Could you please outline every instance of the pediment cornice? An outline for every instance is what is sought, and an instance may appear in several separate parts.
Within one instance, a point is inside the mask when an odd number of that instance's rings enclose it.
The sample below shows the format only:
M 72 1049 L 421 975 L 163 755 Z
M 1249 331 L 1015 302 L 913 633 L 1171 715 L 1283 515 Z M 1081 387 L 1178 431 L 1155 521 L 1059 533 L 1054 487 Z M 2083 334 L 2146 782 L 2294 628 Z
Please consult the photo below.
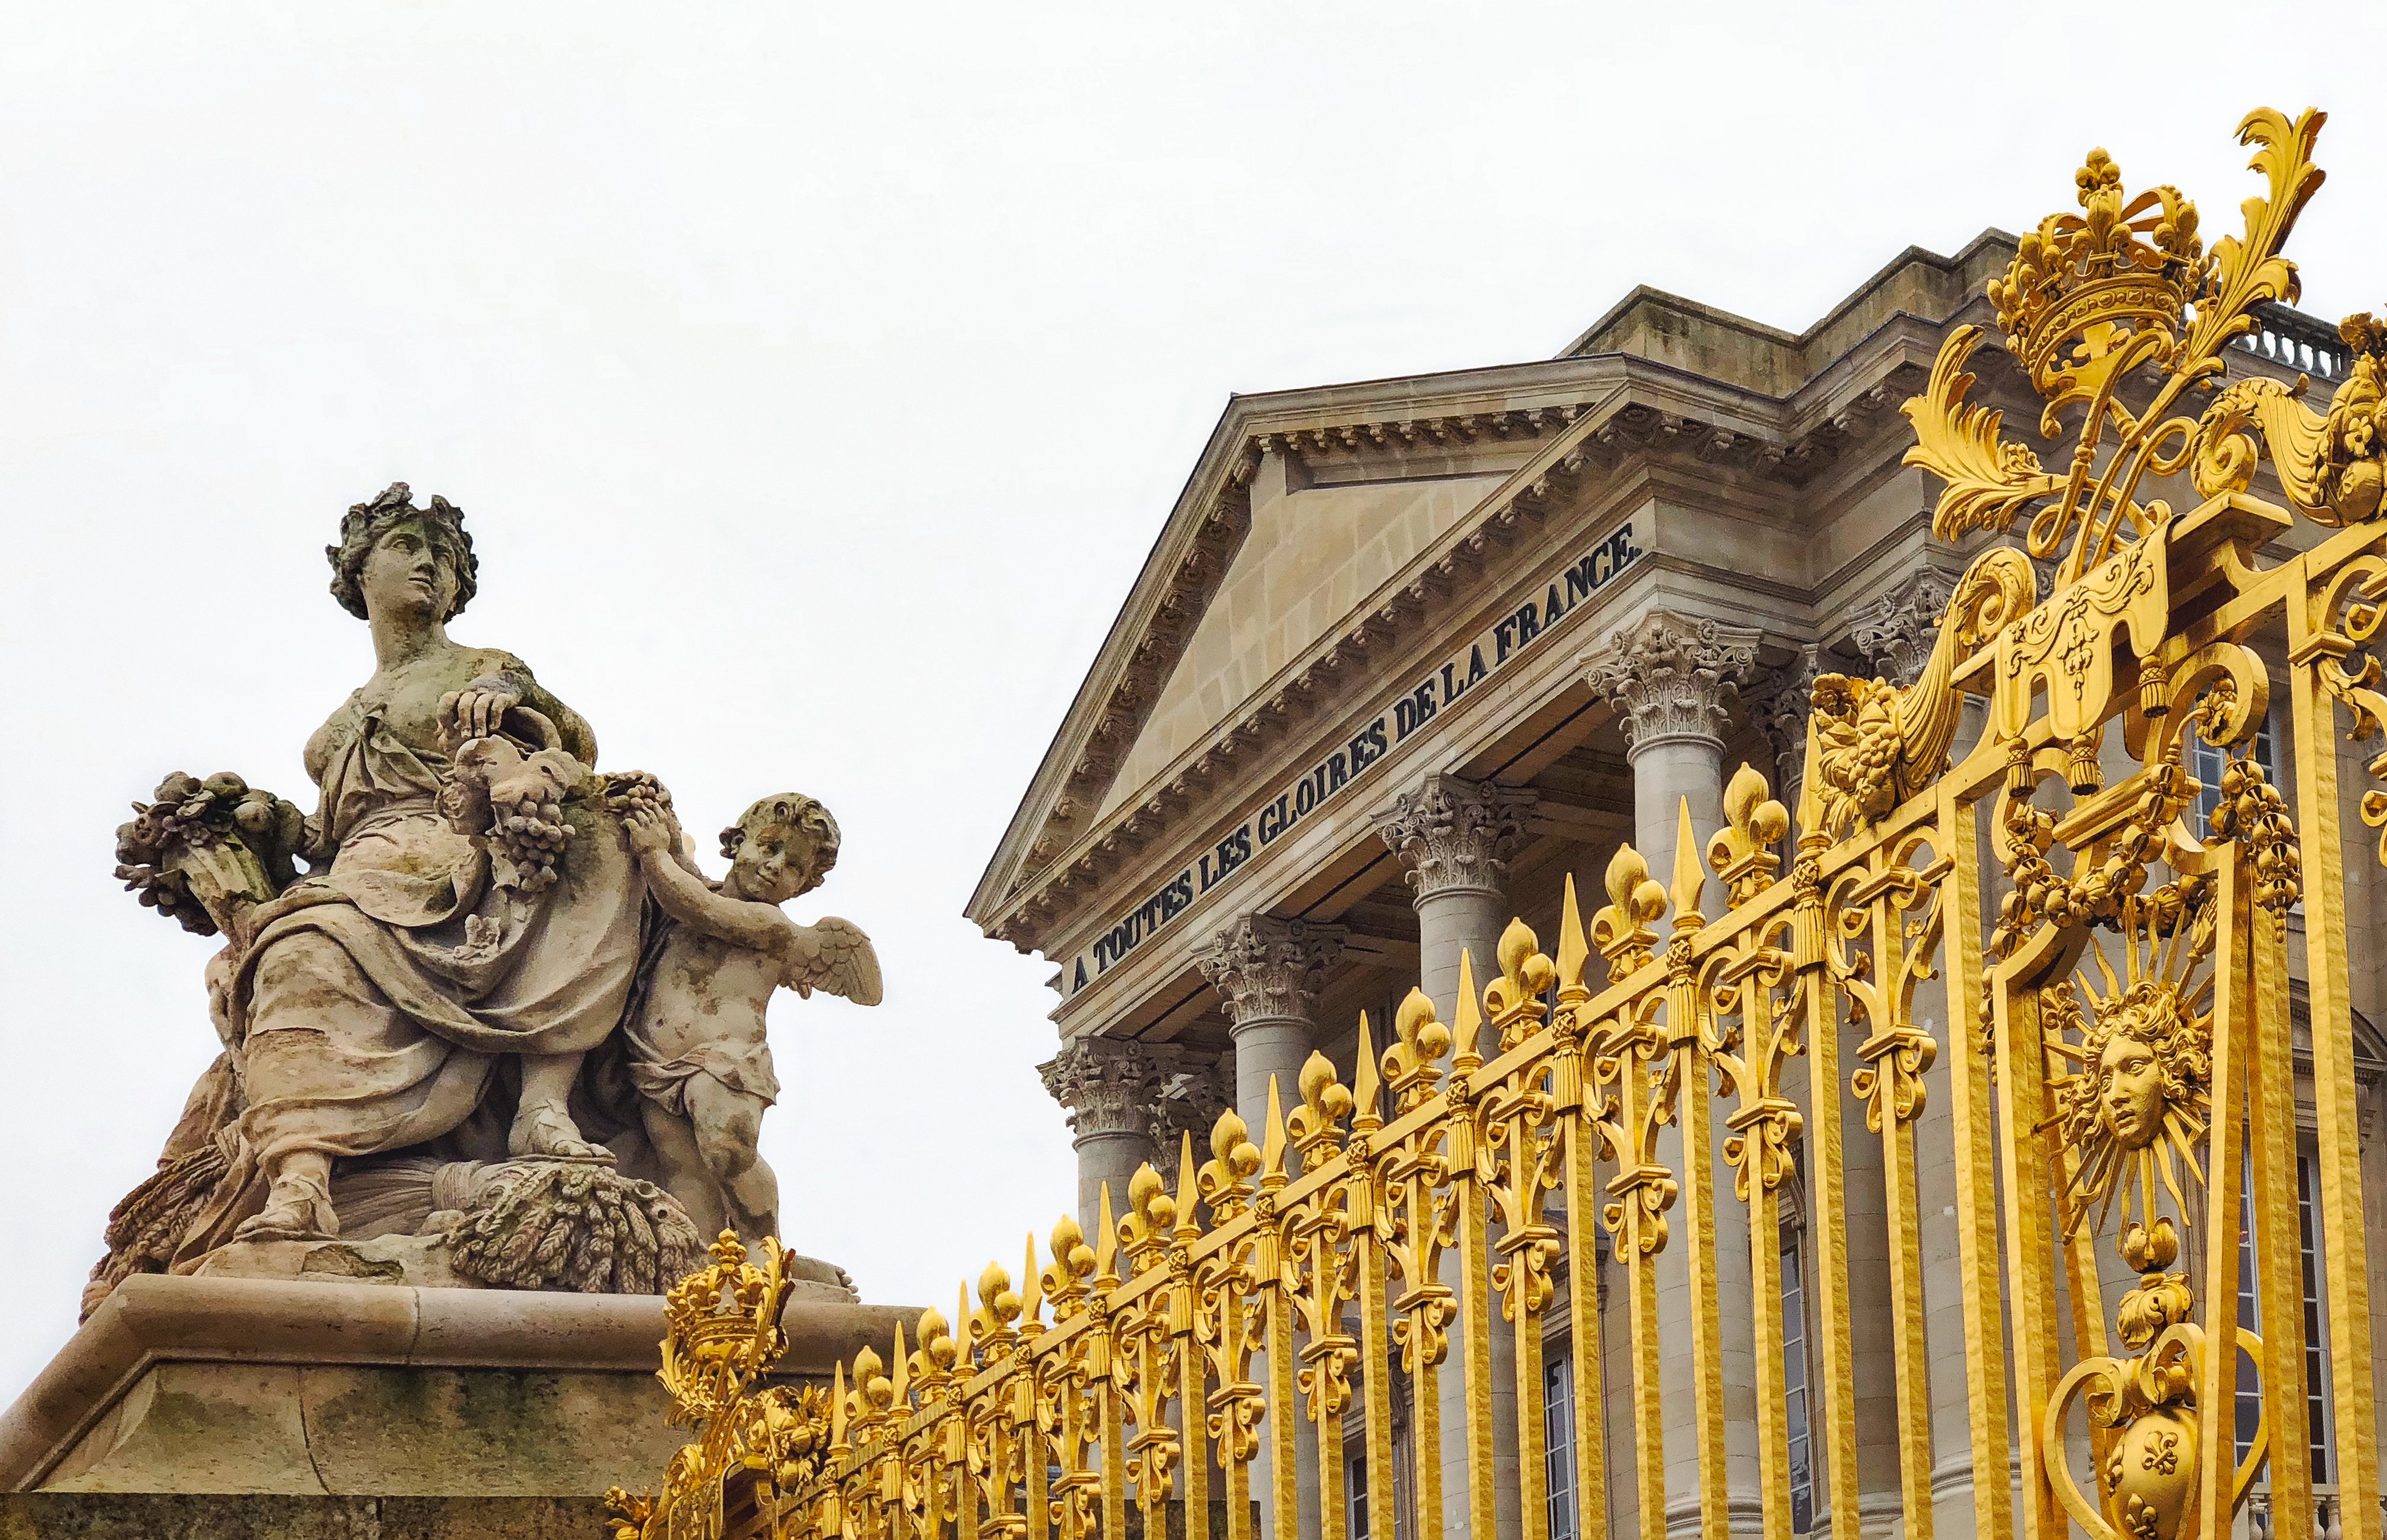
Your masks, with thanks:
M 1585 496 L 1625 465 L 1686 467 L 1795 492 L 1845 470 L 1852 451 L 1901 424 L 1896 407 L 1918 388 L 1950 317 L 1883 306 L 1862 335 L 1846 322 L 1847 303 L 1835 312 L 1837 355 L 1780 396 L 1632 353 L 1576 354 L 1527 363 L 1231 398 L 967 908 L 984 930 L 1034 951 L 1145 851 L 1188 826 L 1221 782 L 1260 773 L 1272 744 L 1286 746 L 1320 710 L 1338 709 L 1359 665 L 1375 669 L 1439 619 L 1471 577 L 1560 503 Z M 1525 451 L 1529 457 L 1448 533 L 1224 718 L 1212 736 L 1117 800 L 1111 784 L 1248 530 L 1250 479 L 1269 453 L 1314 465 L 1382 461 L 1437 449 L 1480 452 L 1488 447 Z

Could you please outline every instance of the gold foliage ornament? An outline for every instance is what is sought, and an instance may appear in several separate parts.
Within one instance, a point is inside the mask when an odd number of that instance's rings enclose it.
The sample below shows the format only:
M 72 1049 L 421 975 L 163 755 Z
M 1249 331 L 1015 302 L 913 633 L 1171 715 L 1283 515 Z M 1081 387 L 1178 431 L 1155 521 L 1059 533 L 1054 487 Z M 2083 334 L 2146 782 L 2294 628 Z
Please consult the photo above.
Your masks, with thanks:
M 2191 469 L 2203 496 L 2246 487 L 2258 457 L 2249 431 L 2265 435 L 2292 502 L 2321 524 L 2358 521 L 2377 511 L 2387 451 L 2381 416 L 2381 327 L 2359 316 L 2343 329 L 2358 360 L 2328 419 L 2302 404 L 2305 386 L 2242 381 L 2223 391 L 2196 417 L 2174 413 L 2191 390 L 2215 391 L 2226 345 L 2254 329 L 2256 304 L 2297 297 L 2298 275 L 2280 249 L 2323 176 L 2309 156 L 2325 114 L 2310 109 L 2294 119 L 2263 108 L 2246 116 L 2238 131 L 2267 191 L 2244 202 L 2245 234 L 2204 246 L 2196 208 L 2168 185 L 2129 196 L 2110 156 L 2094 149 L 2076 177 L 2079 212 L 2052 215 L 2023 238 L 2008 271 L 1988 287 L 2005 342 L 2044 400 L 2041 436 L 2059 438 L 2072 408 L 2082 408 L 2068 464 L 2049 470 L 2027 448 L 2003 440 L 2000 413 L 1965 402 L 1976 378 L 1964 368 L 1983 335 L 1977 326 L 1959 327 L 1943 348 L 1923 393 L 1903 406 L 1918 440 L 1904 458 L 1947 483 L 1934 513 L 1935 533 L 1951 539 L 1980 528 L 2002 532 L 2029 511 L 2026 545 L 2034 557 L 2062 560 L 2055 581 L 2064 587 L 2127 544 L 2146 538 L 2170 516 L 2163 501 L 2138 502 L 2140 481 Z M 2128 404 L 2125 387 L 2144 370 L 2159 380 L 2142 407 Z

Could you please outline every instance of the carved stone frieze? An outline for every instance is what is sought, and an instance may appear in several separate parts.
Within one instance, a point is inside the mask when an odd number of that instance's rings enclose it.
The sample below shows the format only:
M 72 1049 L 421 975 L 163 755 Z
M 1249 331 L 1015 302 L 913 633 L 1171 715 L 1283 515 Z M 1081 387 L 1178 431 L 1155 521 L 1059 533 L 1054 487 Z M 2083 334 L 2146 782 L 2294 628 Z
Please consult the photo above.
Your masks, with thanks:
M 1233 1023 L 1276 1018 L 1312 1018 L 1317 994 L 1328 972 L 1341 958 L 1347 928 L 1255 914 L 1239 918 L 1222 929 L 1196 956 L 1201 973 L 1227 1001 Z
M 1152 1135 L 1163 1092 L 1181 1071 L 1181 1054 L 1173 1046 L 1122 1039 L 1081 1038 L 1068 1041 L 1055 1057 L 1038 1067 L 1047 1092 L 1070 1113 L 1069 1126 L 1078 1138 L 1113 1134 Z
M 1755 628 L 1654 610 L 1633 625 L 1615 633 L 1605 645 L 1584 658 L 1587 682 L 1595 694 L 1617 705 L 1631 746 L 1636 751 L 1662 740 L 1687 737 L 1704 738 L 1721 747 L 1740 685 L 1752 676 L 1761 633 Z
M 1850 643 L 1868 661 L 1876 676 L 1900 688 L 1912 685 L 1920 675 L 1936 641 L 1939 625 L 1953 590 L 1953 580 L 1938 572 L 1926 569 L 1911 574 L 1860 611 L 1850 631 Z
M 1407 881 L 1420 899 L 1459 887 L 1505 892 L 1508 859 L 1523 837 L 1525 818 L 1538 798 L 1534 791 L 1433 773 L 1379 816 L 1379 833 L 1407 869 Z

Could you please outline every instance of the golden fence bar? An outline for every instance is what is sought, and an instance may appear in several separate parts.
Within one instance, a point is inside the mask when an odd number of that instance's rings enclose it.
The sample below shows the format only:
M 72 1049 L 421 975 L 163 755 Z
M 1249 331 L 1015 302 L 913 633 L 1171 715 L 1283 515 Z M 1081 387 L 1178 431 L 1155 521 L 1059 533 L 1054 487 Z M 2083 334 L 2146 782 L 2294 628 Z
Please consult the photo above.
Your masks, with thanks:
M 1962 1521 L 1933 1507 L 1935 1372 L 1925 1307 L 1923 1142 L 1949 1162 L 1974 1534 L 1996 1540 L 2224 1540 L 2258 1481 L 2281 1540 L 2322 1534 L 2307 1395 L 2332 1407 L 2332 1538 L 2381 1540 L 2369 1294 L 2355 1087 L 2345 812 L 2387 831 L 2387 751 L 2343 775 L 2338 739 L 2387 741 L 2387 667 L 2375 649 L 2387 608 L 2387 324 L 2347 321 L 2352 362 L 2325 413 L 2269 376 L 2229 378 L 2223 351 L 2295 283 L 2279 246 L 2319 179 L 2308 158 L 2320 116 L 2259 112 L 2241 127 L 2267 191 L 2243 204 L 2244 234 L 2208 248 L 2176 190 L 2128 196 L 2101 151 L 2076 178 L 2081 213 L 2050 217 L 1988 293 L 1999 332 L 2076 447 L 2051 470 L 1966 398 L 1982 327 L 1956 327 L 1908 413 L 1943 540 L 1977 539 L 1915 686 L 1827 675 L 1815 683 L 1796 820 L 1746 765 L 1725 789 L 1724 827 L 1698 830 L 1686 802 L 1665 885 L 1629 844 L 1613 852 L 1586 925 L 1570 876 L 1551 944 L 1517 920 L 1487 957 L 1463 954 L 1452 1022 L 1412 990 L 1383 1041 L 1363 1016 L 1351 1083 L 1316 1054 L 1252 1129 L 1233 1113 L 1101 1202 L 1094 1235 L 1065 1216 L 1014 1273 L 990 1265 L 957 1302 L 811 1386 L 773 1381 L 787 1276 L 779 1247 L 729 1237 L 667 1297 L 663 1380 L 693 1436 L 650 1496 L 613 1496 L 622 1540 L 1380 1540 L 1399 1511 L 1409 1540 L 1490 1540 L 1514 1501 L 1521 1540 L 1551 1540 L 1549 1467 L 1572 1458 L 1580 1535 L 1628 1506 L 1642 1540 L 1665 1540 L 1668 1458 L 1695 1474 L 1703 1540 L 1734 1530 L 1722 1338 L 1732 1308 L 1754 1308 L 1756 1520 L 1767 1540 L 1795 1534 L 1783 1362 L 1786 1193 L 1800 1164 L 1813 1277 L 1822 1522 L 1853 1523 L 1862 1493 L 1850 1257 L 1883 1243 L 1895 1407 L 1883 1419 L 1908 1540 Z M 2290 926 L 2302 905 L 2314 1090 L 2311 1203 L 2334 1259 L 2317 1284 L 2330 1370 L 2308 1387 Z M 1679 1245 L 1692 1298 L 1681 1341 L 1661 1334 L 1657 1258 Z M 1551 1448 L 1546 1331 L 1569 1332 L 1571 1435 Z M 1669 1449 L 1661 1375 L 1671 1354 L 1690 1366 L 1689 1448 Z M 1605 1236 L 1628 1340 L 1609 1386 L 1598 1273 Z M 2293 773 L 2275 779 L 2255 750 L 2281 671 Z M 1851 1217 L 1846 1167 L 1878 1145 L 1887 1215 Z M 1720 1248 L 1749 1245 L 1754 1300 L 1719 1298 Z M 1514 1357 L 1515 1446 L 1495 1426 L 1497 1346 Z M 1786 1062 L 1808 1059 L 1807 1104 L 1783 1092 Z M 1955 745 L 1966 699 L 1984 707 L 1977 740 Z M 1727 1179 L 1749 1221 L 1719 1227 Z M 1916 1017 L 1933 979 L 1945 1027 Z M 2240 1455 L 2240 1397 L 2261 1411 Z M 1446 1447 L 1466 1490 L 1445 1494 Z

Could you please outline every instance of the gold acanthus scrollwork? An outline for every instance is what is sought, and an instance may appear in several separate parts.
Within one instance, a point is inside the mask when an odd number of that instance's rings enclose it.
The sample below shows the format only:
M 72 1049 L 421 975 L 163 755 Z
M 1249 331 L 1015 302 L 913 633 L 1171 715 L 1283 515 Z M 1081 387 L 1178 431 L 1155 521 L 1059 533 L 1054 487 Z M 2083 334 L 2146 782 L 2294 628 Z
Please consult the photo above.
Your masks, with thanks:
M 2387 557 L 2367 552 L 2343 564 L 2312 602 L 2315 618 L 2316 678 L 2328 696 L 2351 715 L 2345 738 L 2355 743 L 2387 732 L 2387 693 L 2381 657 L 2369 649 L 2387 617 Z M 2364 791 L 2357 807 L 2364 825 L 2381 831 L 2377 849 L 2381 863 L 2387 866 L 2387 789 L 2374 787 Z M 2375 780 L 2387 779 L 2387 744 L 2367 763 L 2367 772 Z

